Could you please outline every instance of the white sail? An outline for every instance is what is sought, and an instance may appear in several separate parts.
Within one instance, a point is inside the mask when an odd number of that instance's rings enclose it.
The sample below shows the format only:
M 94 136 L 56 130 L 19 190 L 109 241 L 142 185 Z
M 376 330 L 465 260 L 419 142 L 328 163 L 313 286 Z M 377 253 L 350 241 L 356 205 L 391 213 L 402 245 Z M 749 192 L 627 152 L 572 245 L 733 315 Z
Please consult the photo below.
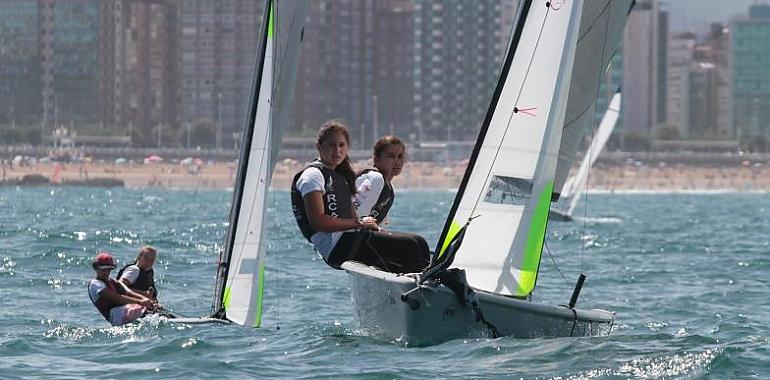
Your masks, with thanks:
M 613 97 L 607 110 L 597 130 L 576 174 L 568 179 L 565 184 L 562 193 L 562 197 L 568 201 L 566 215 L 571 216 L 587 183 L 589 171 L 599 156 L 605 145 L 611 135 L 619 116 L 621 101 L 621 93 L 616 93 Z
M 552 193 L 559 146 L 582 9 L 582 0 L 568 1 L 524 1 L 519 11 L 519 16 L 493 102 L 450 217 L 450 222 L 442 234 L 440 255 L 450 240 L 470 218 L 475 217 L 466 230 L 464 240 L 457 253 L 453 266 L 466 270 L 468 283 L 475 288 L 495 293 L 524 297 L 534 289 Z
M 295 80 L 297 58 L 307 2 L 279 3 L 288 5 L 286 13 L 272 1 L 268 1 L 263 33 L 262 50 L 258 55 L 249 125 L 244 133 L 240 163 L 229 228 L 225 244 L 223 277 L 224 283 L 215 305 L 224 310 L 224 317 L 237 324 L 259 327 L 261 321 L 266 247 L 262 238 L 264 232 L 265 204 L 280 141 L 286 118 Z M 279 107 L 274 106 L 274 102 L 280 103 Z
M 634 0 L 584 0 L 578 43 L 567 105 L 565 124 L 563 130 L 555 181 L 554 192 L 564 196 L 563 186 L 577 158 L 577 151 L 583 138 L 591 131 L 595 121 L 596 100 L 602 78 L 617 49 L 629 11 L 633 5 Z

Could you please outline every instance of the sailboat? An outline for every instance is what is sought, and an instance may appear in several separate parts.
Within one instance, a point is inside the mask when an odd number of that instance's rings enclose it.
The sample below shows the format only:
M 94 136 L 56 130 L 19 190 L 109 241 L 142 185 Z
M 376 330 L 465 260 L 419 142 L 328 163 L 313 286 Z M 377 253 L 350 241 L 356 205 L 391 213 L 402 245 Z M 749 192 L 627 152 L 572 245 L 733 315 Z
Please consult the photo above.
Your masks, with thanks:
M 224 247 L 219 259 L 213 306 L 215 319 L 228 321 L 240 325 L 259 327 L 261 323 L 266 249 L 263 239 L 268 190 L 289 111 L 296 79 L 298 59 L 308 1 L 300 0 L 276 2 L 268 0 L 266 4 L 252 87 L 247 123 L 242 135 L 241 152 Z
M 619 117 L 621 101 L 621 95 L 618 91 L 611 100 L 610 104 L 601 121 L 595 135 L 584 156 L 580 166 L 575 175 L 568 178 L 562 190 L 560 199 L 556 206 L 550 209 L 549 220 L 554 221 L 571 221 L 573 212 L 576 207 L 584 189 L 587 185 L 589 171 L 597 159 L 613 131 Z M 561 207 L 558 205 L 566 205 Z
M 607 310 L 583 310 L 575 307 L 585 276 L 579 279 L 568 305 L 558 306 L 530 302 L 537 280 L 551 202 L 557 200 L 576 155 L 577 143 L 592 118 L 600 77 L 615 51 L 634 0 L 523 0 L 518 7 L 513 31 L 496 89 L 456 197 L 438 243 L 431 265 L 423 273 L 393 274 L 352 261 L 341 264 L 351 277 L 351 291 L 358 324 L 369 334 L 411 345 L 430 345 L 457 338 L 511 336 L 520 338 L 594 335 L 609 331 L 615 315 Z

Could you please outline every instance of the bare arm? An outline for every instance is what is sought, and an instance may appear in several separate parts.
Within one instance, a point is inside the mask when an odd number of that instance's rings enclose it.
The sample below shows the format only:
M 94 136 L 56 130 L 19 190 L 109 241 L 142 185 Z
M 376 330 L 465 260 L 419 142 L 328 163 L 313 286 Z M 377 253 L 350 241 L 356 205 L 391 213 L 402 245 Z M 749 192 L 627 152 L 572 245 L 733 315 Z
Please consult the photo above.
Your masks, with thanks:
M 154 306 L 151 300 L 145 297 L 140 296 L 133 292 L 126 294 L 120 294 L 109 289 L 110 288 L 106 288 L 99 293 L 100 297 L 104 297 L 108 301 L 122 305 L 131 304 L 139 304 L 143 306 L 148 308 Z
M 119 282 L 123 287 L 127 294 L 129 294 L 136 298 L 141 297 L 148 298 L 152 300 L 154 298 L 151 290 L 143 291 L 139 290 L 135 290 L 131 288 L 132 283 L 126 278 L 120 278 Z
M 317 231 L 332 232 L 343 231 L 358 228 L 377 229 L 376 223 L 366 222 L 359 222 L 358 219 L 351 218 L 351 219 L 336 218 L 325 214 L 324 210 L 323 195 L 321 191 L 314 191 L 305 195 L 303 199 L 309 222 L 312 228 Z

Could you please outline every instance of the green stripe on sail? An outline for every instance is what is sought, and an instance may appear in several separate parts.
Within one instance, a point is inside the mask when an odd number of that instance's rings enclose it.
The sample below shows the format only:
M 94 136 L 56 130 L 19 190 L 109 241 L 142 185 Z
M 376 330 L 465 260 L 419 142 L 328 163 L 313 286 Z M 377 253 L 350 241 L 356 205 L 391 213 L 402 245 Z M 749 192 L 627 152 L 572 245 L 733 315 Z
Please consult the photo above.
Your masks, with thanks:
M 270 40 L 273 36 L 274 28 L 274 11 L 273 4 L 271 3 L 269 12 L 268 29 L 268 37 Z
M 520 279 L 515 296 L 525 297 L 529 295 L 534 289 L 543 246 L 554 183 L 551 180 L 545 187 L 539 196 L 537 204 L 531 220 L 525 251 L 524 259 L 520 271 Z
M 256 312 L 255 319 L 253 327 L 260 327 L 261 321 L 262 312 L 263 304 L 264 276 L 265 266 L 263 262 L 259 269 L 258 280 L 258 284 L 256 298 Z
M 225 309 L 225 310 L 229 308 L 230 301 L 231 289 L 230 287 L 226 287 L 225 290 L 223 300 L 223 305 L 222 305 Z
M 445 252 L 449 244 L 452 240 L 462 228 L 462 225 L 454 221 L 450 225 L 449 230 L 440 250 L 438 257 L 440 259 Z

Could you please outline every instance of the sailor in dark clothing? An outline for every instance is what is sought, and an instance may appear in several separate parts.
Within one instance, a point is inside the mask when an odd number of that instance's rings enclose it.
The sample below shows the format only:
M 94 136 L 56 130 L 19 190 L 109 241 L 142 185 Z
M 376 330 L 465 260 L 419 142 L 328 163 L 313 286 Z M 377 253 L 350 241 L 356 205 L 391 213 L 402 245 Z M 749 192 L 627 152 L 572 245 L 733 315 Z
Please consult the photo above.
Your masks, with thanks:
M 295 218 L 305 238 L 312 243 L 325 261 L 332 267 L 337 268 L 345 261 L 354 260 L 386 270 L 394 272 L 419 272 L 429 263 L 422 258 L 427 256 L 428 248 L 423 238 L 416 239 L 415 235 L 386 232 L 380 232 L 376 219 L 368 216 L 359 219 L 354 211 L 351 197 L 355 192 L 355 174 L 352 169 L 348 156 L 350 138 L 345 126 L 336 121 L 326 122 L 319 132 L 317 143 L 320 158 L 307 165 L 305 169 L 296 175 L 292 184 L 292 205 Z
M 157 253 L 156 249 L 150 246 L 145 246 L 140 249 L 135 261 L 125 266 L 118 272 L 117 277 L 120 282 L 124 284 L 130 289 L 138 293 L 157 301 L 157 290 L 155 286 L 153 266 L 157 257 Z

